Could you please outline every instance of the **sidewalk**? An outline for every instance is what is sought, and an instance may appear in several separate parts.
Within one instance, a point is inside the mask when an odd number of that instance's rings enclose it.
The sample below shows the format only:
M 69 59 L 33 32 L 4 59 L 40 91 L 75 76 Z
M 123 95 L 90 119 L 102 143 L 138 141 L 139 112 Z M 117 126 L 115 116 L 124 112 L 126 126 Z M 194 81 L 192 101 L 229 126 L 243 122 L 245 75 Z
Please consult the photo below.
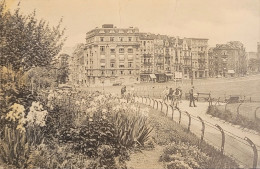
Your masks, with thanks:
M 238 162 L 240 163 L 242 167 L 252 168 L 254 156 L 253 150 L 251 146 L 243 139 L 246 137 L 253 141 L 258 151 L 258 154 L 260 153 L 260 137 L 259 133 L 246 129 L 241 128 L 241 127 L 236 125 L 232 125 L 232 124 L 206 114 L 208 108 L 209 102 L 196 102 L 196 107 L 189 107 L 189 101 L 183 100 L 179 107 L 182 113 L 181 118 L 181 124 L 185 129 L 188 125 L 189 119 L 185 112 L 186 111 L 192 116 L 191 121 L 190 131 L 199 137 L 200 139 L 201 135 L 202 124 L 197 116 L 201 117 L 205 123 L 205 127 L 204 140 L 210 144 L 220 150 L 222 140 L 222 136 L 220 130 L 213 125 L 217 124 L 225 131 L 225 136 L 224 153 L 234 158 Z M 174 121 L 179 122 L 179 114 L 176 109 L 173 116 Z M 168 113 L 169 118 L 172 118 L 172 112 L 169 108 Z M 260 156 L 258 155 L 258 163 L 257 167 L 260 167 Z M 166 113 L 166 106 L 163 106 L 163 112 Z M 160 104 L 158 104 L 158 110 L 161 110 Z M 160 99 L 155 99 L 158 101 L 163 101 Z M 171 103 L 166 103 L 169 105 Z

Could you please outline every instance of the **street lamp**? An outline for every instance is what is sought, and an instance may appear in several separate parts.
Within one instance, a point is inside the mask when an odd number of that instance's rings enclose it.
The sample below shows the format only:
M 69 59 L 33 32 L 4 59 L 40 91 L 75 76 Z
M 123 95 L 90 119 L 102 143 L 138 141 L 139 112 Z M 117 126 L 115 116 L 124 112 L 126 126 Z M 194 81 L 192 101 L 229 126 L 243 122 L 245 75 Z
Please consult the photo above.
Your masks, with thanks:
M 190 49 L 191 63 L 191 85 L 193 85 L 193 63 L 192 60 L 193 62 L 192 55 L 191 48 L 188 49 Z

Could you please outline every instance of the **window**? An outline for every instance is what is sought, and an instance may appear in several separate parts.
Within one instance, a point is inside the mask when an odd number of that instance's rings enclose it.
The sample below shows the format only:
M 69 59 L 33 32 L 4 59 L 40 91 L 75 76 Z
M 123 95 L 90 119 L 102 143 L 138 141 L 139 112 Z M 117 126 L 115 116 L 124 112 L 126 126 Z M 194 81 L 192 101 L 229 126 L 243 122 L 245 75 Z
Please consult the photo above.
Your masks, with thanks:
M 104 75 L 104 71 L 102 71 L 101 74 Z
M 128 53 L 133 53 L 133 49 L 131 48 L 129 48 L 128 51 Z
M 110 49 L 111 54 L 112 53 L 115 53 L 115 49 Z
M 101 69 L 105 69 L 105 66 L 101 66 Z
M 129 75 L 130 74 L 133 72 L 129 71 Z
M 113 68 L 114 67 L 114 63 L 111 63 L 111 67 Z
M 114 41 L 114 37 L 110 37 L 110 41 Z
M 114 75 L 114 71 L 112 71 L 112 75 Z
M 123 71 L 120 71 L 121 76 L 123 73 Z
M 124 68 L 124 65 L 120 64 L 122 65 L 119 65 L 119 68 Z
M 120 48 L 119 51 L 119 53 L 124 53 L 124 48 Z
M 132 41 L 132 37 L 128 37 L 128 41 Z
M 122 43 L 123 40 L 123 37 L 119 37 L 119 39 Z
M 133 67 L 132 66 L 132 62 L 129 62 L 128 65 L 129 68 Z
M 105 46 L 100 46 L 100 52 L 104 52 L 105 50 Z
M 100 37 L 100 41 L 103 42 L 104 41 L 104 37 Z

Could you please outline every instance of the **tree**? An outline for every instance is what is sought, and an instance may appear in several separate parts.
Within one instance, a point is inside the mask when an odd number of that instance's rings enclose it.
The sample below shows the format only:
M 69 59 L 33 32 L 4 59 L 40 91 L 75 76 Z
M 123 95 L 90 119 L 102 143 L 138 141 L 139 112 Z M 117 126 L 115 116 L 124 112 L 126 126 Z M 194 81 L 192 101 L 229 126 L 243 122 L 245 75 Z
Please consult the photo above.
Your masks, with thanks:
M 249 60 L 248 67 L 250 71 L 255 72 L 257 72 L 258 71 L 259 73 L 260 69 L 260 59 L 252 58 L 250 59 Z
M 10 11 L 5 9 L 5 4 L 3 1 L 0 5 L 0 62 L 2 66 L 10 65 L 11 64 L 14 70 L 21 70 L 26 71 L 33 67 L 41 66 L 45 66 L 51 63 L 53 57 L 59 53 L 66 39 L 64 36 L 65 29 L 61 29 L 62 18 L 56 27 L 50 27 L 48 23 L 44 20 L 37 20 L 35 11 L 28 15 L 24 15 L 20 13 L 19 4 L 17 9 L 13 13 Z

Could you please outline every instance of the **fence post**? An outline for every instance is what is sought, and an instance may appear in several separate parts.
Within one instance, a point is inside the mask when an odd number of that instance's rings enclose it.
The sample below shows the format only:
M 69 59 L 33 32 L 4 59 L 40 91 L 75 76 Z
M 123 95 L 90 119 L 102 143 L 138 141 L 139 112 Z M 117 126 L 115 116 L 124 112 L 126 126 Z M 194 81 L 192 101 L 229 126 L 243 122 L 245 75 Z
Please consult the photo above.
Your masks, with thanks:
M 201 117 L 197 116 L 197 118 L 201 121 L 202 125 L 202 130 L 201 128 L 202 134 L 201 132 L 201 137 L 199 145 L 200 148 L 204 137 L 205 128 L 205 124 Z
M 219 129 L 222 135 L 222 139 L 221 148 L 221 152 L 223 156 L 224 150 L 225 138 L 225 134 L 222 128 L 217 124 L 215 126 Z
M 256 168 L 257 166 L 258 154 L 257 149 L 255 145 L 249 138 L 245 137 L 244 139 L 250 144 L 253 150 L 254 154 L 253 167 L 251 168 Z
M 171 104 L 170 106 L 172 110 L 172 119 L 173 121 L 174 109 L 174 108 Z
M 177 108 L 177 109 L 179 113 L 179 125 L 181 122 L 181 112 L 179 108 Z
M 239 115 L 239 110 L 240 106 L 244 103 L 243 102 L 239 104 L 237 108 L 237 118 L 236 116 L 237 120 Z
M 155 105 L 155 100 L 153 99 L 152 98 L 153 102 L 153 109 Z
M 159 101 L 161 105 L 161 111 L 162 113 L 163 103 L 160 101 Z
M 151 98 L 149 96 L 149 106 L 151 106 Z
M 142 99 L 142 104 L 143 102 L 143 97 L 141 97 Z
M 165 104 L 167 109 L 166 112 L 166 117 L 168 114 L 168 106 L 164 101 L 164 105 Z
M 189 113 L 186 111 L 185 112 L 189 118 L 188 129 L 187 129 L 189 133 L 190 129 L 191 121 L 191 117 Z
M 156 108 L 158 111 L 158 102 L 159 101 L 155 100 L 157 104 L 157 108 Z
M 257 111 L 260 107 L 257 107 L 255 110 L 255 122 L 258 118 L 257 117 Z

